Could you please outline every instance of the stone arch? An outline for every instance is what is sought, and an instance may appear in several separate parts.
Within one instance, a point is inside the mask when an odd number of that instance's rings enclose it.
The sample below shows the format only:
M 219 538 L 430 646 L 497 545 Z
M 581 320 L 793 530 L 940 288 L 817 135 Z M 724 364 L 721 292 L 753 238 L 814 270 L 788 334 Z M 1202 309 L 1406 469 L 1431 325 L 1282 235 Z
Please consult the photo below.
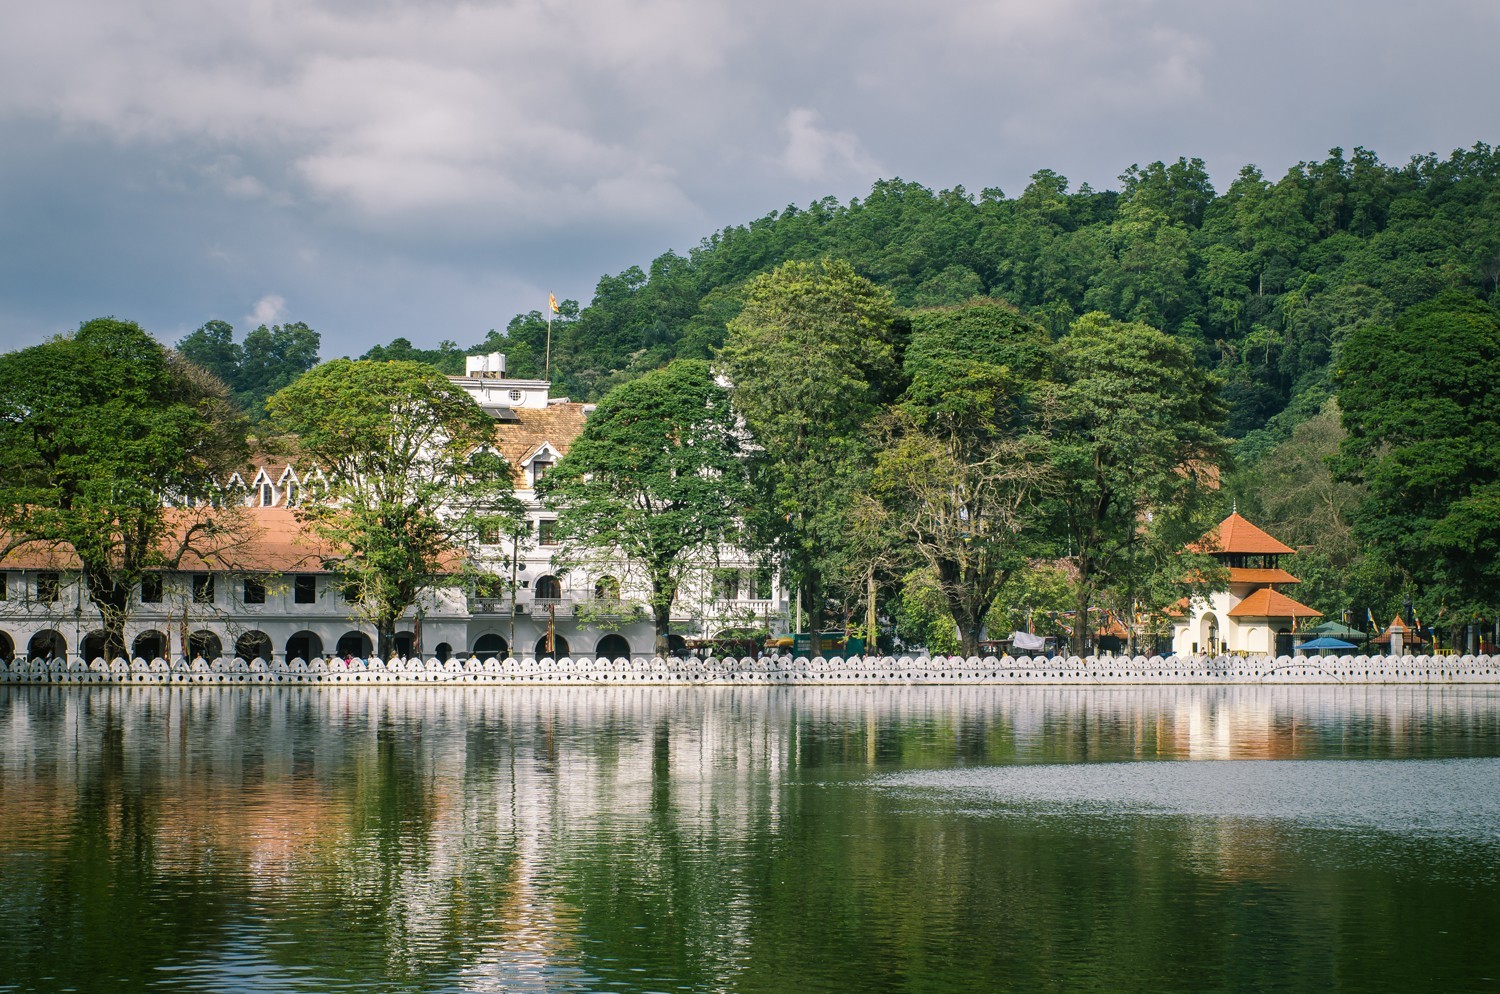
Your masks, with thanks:
M 452 647 L 450 643 L 446 642 L 439 642 L 434 649 L 434 655 L 440 662 L 446 662 L 452 654 Z
M 561 585 L 559 580 L 555 575 L 545 574 L 537 579 L 534 589 L 535 598 L 545 600 L 549 599 L 554 600 L 561 598 Z
M 600 638 L 595 648 L 595 657 L 608 659 L 627 658 L 632 654 L 628 641 L 622 636 L 612 632 Z
M 9 662 L 13 660 L 15 655 L 13 639 L 9 633 L 0 630 L 0 661 Z
M 27 656 L 28 660 L 61 660 L 66 659 L 67 646 L 66 641 L 60 633 L 51 629 L 45 629 L 34 634 L 28 642 Z
M 507 642 L 501 635 L 494 633 L 488 633 L 481 636 L 474 644 L 472 654 L 481 659 L 495 658 L 503 659 L 509 655 Z
M 553 646 L 552 651 L 547 651 L 548 635 L 544 634 L 537 640 L 535 648 L 535 658 L 562 658 L 568 656 L 569 650 L 567 641 L 563 636 L 554 634 L 552 638 Z
M 372 653 L 372 642 L 368 635 L 358 630 L 352 630 L 347 632 L 339 638 L 336 645 L 335 654 L 341 658 L 352 658 L 367 659 Z
M 396 632 L 393 637 L 393 645 L 395 653 L 403 659 L 417 654 L 416 637 L 414 632 L 408 630 Z
M 323 656 L 323 645 L 321 637 L 317 633 L 307 630 L 301 630 L 292 635 L 286 642 L 286 656 L 287 660 L 300 659 L 306 661 Z
M 253 630 L 241 634 L 235 641 L 235 655 L 248 661 L 258 658 L 269 661 L 273 658 L 273 644 L 269 636 L 262 631 Z
M 110 656 L 107 651 L 108 643 L 108 633 L 100 628 L 87 633 L 82 643 L 81 656 L 85 661 L 90 662 L 96 659 L 104 659 L 109 660 Z
M 167 636 L 161 631 L 153 629 L 147 629 L 136 636 L 131 645 L 131 657 L 137 659 L 150 660 L 158 658 L 166 658 L 169 651 Z
M 1198 643 L 1200 651 L 1212 654 L 1217 653 L 1222 636 L 1218 617 L 1210 611 L 1201 617 Z
M 668 641 L 669 653 L 675 656 L 682 656 L 686 654 L 687 650 L 686 640 L 681 635 L 675 634 L 669 634 Z
M 194 659 L 200 658 L 210 661 L 220 658 L 223 654 L 222 642 L 218 635 L 208 629 L 201 629 L 191 633 L 189 637 L 189 656 Z

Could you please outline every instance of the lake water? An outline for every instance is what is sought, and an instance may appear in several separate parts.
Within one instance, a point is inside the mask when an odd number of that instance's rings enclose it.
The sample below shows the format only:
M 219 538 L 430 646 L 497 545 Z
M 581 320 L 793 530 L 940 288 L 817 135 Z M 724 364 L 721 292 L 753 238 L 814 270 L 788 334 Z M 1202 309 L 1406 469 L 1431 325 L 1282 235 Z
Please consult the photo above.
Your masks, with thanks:
M 1500 688 L 423 688 L 0 688 L 0 991 L 1317 991 L 1500 991 Z

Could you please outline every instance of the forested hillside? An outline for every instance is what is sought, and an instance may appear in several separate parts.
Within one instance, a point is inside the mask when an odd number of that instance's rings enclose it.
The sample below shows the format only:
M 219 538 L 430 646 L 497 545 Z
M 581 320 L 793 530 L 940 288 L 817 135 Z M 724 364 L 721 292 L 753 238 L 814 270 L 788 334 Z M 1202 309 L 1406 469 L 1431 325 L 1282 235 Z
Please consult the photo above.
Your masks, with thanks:
M 909 308 L 956 303 L 981 295 L 1006 299 L 1059 336 L 1077 316 L 1093 310 L 1151 325 L 1185 340 L 1226 381 L 1230 436 L 1243 437 L 1273 423 L 1269 433 L 1247 439 L 1241 450 L 1253 453 L 1289 434 L 1292 423 L 1316 412 L 1330 392 L 1329 363 L 1340 342 L 1362 321 L 1386 322 L 1447 288 L 1465 288 L 1494 300 L 1500 271 L 1500 152 L 1479 143 L 1471 149 L 1388 166 L 1366 149 L 1333 150 L 1324 161 L 1298 163 L 1274 181 L 1250 165 L 1222 192 L 1215 191 L 1200 159 L 1128 168 L 1118 191 L 1072 190 L 1066 178 L 1043 169 L 1018 197 L 990 188 L 976 196 L 961 188 L 938 192 L 901 179 L 877 182 L 867 197 L 842 204 L 829 197 L 804 208 L 792 207 L 714 234 L 684 256 L 669 251 L 648 265 L 601 279 L 587 307 L 568 302 L 553 329 L 552 374 L 558 393 L 596 400 L 611 386 L 679 357 L 707 357 L 721 344 L 746 280 L 788 259 L 841 258 Z M 504 350 L 519 375 L 540 375 L 546 335 L 545 315 L 532 311 L 470 350 Z M 431 359 L 456 364 L 461 351 L 449 344 Z M 377 350 L 411 355 L 410 345 L 400 342 Z

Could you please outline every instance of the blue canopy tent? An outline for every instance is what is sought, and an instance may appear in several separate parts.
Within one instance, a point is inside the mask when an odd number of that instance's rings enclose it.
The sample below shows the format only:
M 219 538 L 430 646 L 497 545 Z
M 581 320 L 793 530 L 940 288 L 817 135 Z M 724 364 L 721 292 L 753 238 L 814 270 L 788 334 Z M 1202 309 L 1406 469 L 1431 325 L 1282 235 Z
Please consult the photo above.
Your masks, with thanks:
M 1298 646 L 1299 651 L 1312 650 L 1321 655 L 1355 649 L 1356 645 L 1335 638 L 1327 637 L 1321 637 L 1307 641 Z

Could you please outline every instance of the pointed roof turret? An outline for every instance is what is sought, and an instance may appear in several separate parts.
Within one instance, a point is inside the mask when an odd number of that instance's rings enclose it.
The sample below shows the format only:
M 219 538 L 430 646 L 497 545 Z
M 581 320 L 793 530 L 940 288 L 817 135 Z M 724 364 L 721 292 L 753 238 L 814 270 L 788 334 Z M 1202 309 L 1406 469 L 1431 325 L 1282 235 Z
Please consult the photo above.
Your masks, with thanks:
M 1213 554 L 1248 555 L 1270 555 L 1295 554 L 1295 550 L 1277 540 L 1234 511 L 1225 519 L 1190 548 L 1195 552 Z

